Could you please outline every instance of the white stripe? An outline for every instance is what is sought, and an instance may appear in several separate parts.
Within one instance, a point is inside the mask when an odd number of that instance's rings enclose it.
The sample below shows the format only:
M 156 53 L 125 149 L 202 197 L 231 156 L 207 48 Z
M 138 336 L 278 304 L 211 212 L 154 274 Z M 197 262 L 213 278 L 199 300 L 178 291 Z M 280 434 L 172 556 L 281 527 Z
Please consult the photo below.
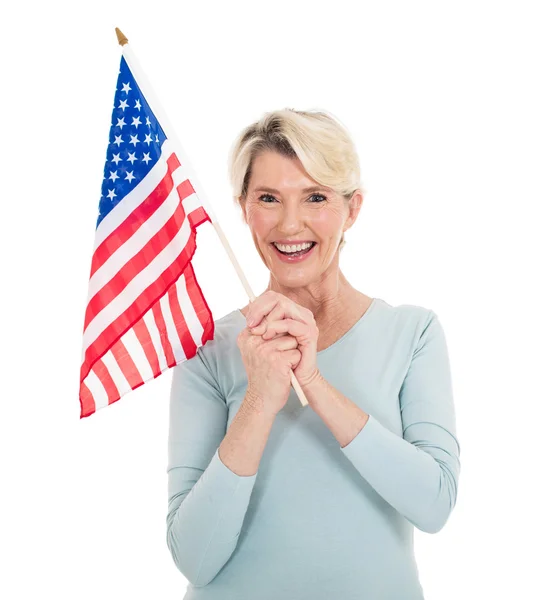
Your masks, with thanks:
M 84 333 L 83 346 L 85 351 L 113 321 L 126 311 L 131 304 L 176 260 L 188 242 L 192 230 L 189 223 L 188 219 L 185 219 L 180 230 L 167 246 L 151 261 L 149 265 L 133 278 L 120 294 L 99 312 L 89 324 Z
M 145 222 L 141 224 L 131 237 L 115 251 L 91 277 L 88 288 L 88 302 L 134 257 L 140 252 L 153 236 L 157 234 L 173 215 L 181 203 L 176 187 L 182 180 L 183 173 L 181 169 L 177 169 L 173 175 L 175 185 L 165 200 Z
M 133 328 L 130 328 L 122 337 L 121 339 L 137 368 L 139 375 L 144 382 L 154 377 L 154 374 L 145 352 Z
M 92 396 L 95 403 L 95 411 L 108 405 L 108 396 L 104 387 L 102 383 L 95 373 L 92 369 L 86 377 L 84 383 L 89 390 Z
M 182 351 L 181 345 L 171 311 L 169 301 L 169 295 L 166 293 L 160 300 L 159 304 L 166 326 L 167 336 L 171 346 L 171 347 L 176 360 Z
M 186 321 L 186 324 L 194 342 L 198 347 L 202 345 L 202 336 L 204 330 L 188 293 L 186 279 L 184 273 L 183 273 L 176 283 L 177 293 L 180 307 Z
M 108 351 L 101 357 L 118 390 L 120 397 L 132 389 L 130 385 L 114 357 L 112 351 Z
M 188 215 L 195 210 L 203 206 L 203 205 L 198 195 L 194 192 L 182 200 L 182 204 L 186 215 Z
M 158 357 L 160 368 L 160 372 L 162 372 L 168 368 L 166 359 L 161 342 L 160 335 L 153 315 L 152 308 L 144 315 L 143 319 L 148 329 L 155 349 Z

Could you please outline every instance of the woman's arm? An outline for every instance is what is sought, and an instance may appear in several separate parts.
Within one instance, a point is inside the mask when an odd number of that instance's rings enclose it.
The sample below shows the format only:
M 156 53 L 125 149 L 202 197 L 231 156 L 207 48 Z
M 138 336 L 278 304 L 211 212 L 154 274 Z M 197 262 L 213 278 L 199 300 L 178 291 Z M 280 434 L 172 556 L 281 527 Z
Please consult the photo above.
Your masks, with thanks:
M 252 397 L 247 395 L 227 431 L 227 406 L 214 379 L 199 354 L 174 368 L 170 401 L 168 457 L 168 493 L 167 544 L 177 568 L 196 587 L 207 585 L 227 562 L 236 546 L 256 478 L 258 466 L 273 423 L 273 418 L 258 411 Z
M 303 388 L 310 405 L 324 421 L 340 444 L 342 451 L 361 474 L 384 499 L 419 529 L 429 533 L 438 532 L 445 524 L 456 503 L 460 466 L 460 448 L 457 438 L 450 368 L 444 332 L 436 314 L 431 311 L 416 348 L 399 394 L 403 434 L 402 438 L 382 425 L 373 415 L 369 415 L 320 376 Z

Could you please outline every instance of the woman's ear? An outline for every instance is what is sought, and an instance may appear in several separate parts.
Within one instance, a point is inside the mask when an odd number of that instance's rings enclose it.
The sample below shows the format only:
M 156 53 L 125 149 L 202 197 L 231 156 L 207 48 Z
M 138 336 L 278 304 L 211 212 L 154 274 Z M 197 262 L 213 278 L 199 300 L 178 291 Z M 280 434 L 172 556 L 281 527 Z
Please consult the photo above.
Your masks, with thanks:
M 353 224 L 356 220 L 358 216 L 362 206 L 364 195 L 361 190 L 357 189 L 353 194 L 351 199 L 349 201 L 349 213 L 344 226 L 344 231 L 348 230 Z

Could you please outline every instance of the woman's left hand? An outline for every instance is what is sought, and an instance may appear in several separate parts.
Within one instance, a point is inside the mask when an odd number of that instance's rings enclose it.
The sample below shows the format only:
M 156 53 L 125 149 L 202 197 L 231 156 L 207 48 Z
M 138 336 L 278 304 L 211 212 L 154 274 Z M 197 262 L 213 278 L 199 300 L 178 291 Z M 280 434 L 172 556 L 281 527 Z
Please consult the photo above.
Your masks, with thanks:
M 307 385 L 320 374 L 316 363 L 317 343 L 319 331 L 312 312 L 308 309 L 299 305 L 282 294 L 271 290 L 267 290 L 250 303 L 246 318 L 252 334 L 261 335 L 266 340 L 272 339 L 278 335 L 290 334 L 297 339 L 298 349 L 301 353 L 301 360 L 293 371 L 301 386 Z

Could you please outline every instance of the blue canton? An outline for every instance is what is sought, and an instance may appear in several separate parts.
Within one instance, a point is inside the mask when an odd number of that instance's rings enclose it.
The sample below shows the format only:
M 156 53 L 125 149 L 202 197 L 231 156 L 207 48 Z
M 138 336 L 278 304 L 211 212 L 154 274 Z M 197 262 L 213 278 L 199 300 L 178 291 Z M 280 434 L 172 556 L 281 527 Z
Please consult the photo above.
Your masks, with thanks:
M 116 89 L 109 140 L 107 151 L 97 225 L 130 192 L 142 181 L 159 159 L 162 145 L 166 136 L 136 82 L 124 57 L 122 55 Z

